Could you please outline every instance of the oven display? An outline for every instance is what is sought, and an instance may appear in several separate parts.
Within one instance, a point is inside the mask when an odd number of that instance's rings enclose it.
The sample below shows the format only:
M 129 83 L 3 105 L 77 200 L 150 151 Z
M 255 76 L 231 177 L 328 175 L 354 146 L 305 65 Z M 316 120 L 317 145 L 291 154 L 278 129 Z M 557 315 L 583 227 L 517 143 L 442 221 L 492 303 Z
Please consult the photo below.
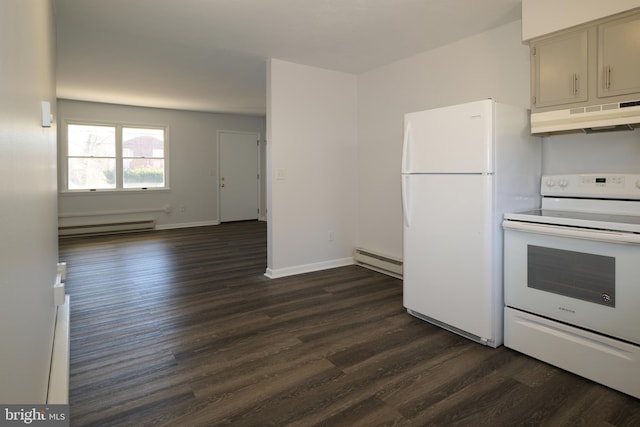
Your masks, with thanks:
M 603 188 L 612 187 L 621 189 L 625 187 L 625 177 L 620 175 L 600 176 L 588 175 L 584 175 L 580 177 L 580 182 L 583 187 L 588 188 Z
M 615 308 L 615 258 L 611 257 L 538 246 L 528 245 L 527 249 L 528 253 L 528 287 Z

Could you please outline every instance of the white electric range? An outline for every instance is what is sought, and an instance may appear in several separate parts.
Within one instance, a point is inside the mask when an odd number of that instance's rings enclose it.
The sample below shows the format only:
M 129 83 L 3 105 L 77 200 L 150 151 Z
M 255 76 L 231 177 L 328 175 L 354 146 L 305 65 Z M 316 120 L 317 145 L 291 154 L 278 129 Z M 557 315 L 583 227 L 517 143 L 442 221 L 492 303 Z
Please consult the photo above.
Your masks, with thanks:
M 541 181 L 542 204 L 539 210 L 504 214 L 504 241 L 505 345 L 549 363 L 640 398 L 640 174 L 578 174 L 580 175 L 544 176 Z

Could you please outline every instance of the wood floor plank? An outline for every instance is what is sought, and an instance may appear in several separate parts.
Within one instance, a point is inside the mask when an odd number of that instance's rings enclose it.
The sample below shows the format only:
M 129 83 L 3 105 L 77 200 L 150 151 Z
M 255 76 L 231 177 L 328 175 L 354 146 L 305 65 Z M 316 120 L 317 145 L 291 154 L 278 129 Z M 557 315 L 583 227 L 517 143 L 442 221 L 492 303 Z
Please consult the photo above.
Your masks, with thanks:
M 493 426 L 532 425 L 598 425 L 625 426 L 640 425 L 640 400 L 623 394 L 505 348 L 490 349 L 408 315 L 402 305 L 402 281 L 354 265 L 271 280 L 264 276 L 266 265 L 266 224 L 250 221 L 209 227 L 60 239 L 60 259 L 68 265 L 66 286 L 71 296 L 71 346 L 70 405 L 72 426 L 413 426 L 432 425 Z

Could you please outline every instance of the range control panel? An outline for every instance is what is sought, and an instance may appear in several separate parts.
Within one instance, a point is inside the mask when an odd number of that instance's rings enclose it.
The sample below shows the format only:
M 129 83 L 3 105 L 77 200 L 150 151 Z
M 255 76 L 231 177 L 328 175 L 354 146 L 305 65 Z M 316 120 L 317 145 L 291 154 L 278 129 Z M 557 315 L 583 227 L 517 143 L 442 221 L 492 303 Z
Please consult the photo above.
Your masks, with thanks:
M 541 196 L 569 197 L 602 198 L 640 200 L 640 174 L 568 174 L 566 175 L 544 175 L 541 180 Z

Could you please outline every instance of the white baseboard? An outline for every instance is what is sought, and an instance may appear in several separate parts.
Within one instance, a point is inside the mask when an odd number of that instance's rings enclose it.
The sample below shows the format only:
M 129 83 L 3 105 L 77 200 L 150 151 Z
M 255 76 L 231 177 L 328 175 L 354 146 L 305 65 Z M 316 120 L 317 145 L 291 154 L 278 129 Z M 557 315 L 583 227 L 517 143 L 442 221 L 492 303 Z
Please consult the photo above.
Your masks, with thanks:
M 335 268 L 354 264 L 353 256 L 345 258 L 308 264 L 276 269 L 267 268 L 264 275 L 271 279 L 279 278 L 294 275 Z
M 155 230 L 160 230 L 174 229 L 183 228 L 198 227 L 203 226 L 220 225 L 220 222 L 216 220 L 217 221 L 205 221 L 185 223 L 177 223 L 160 225 L 156 225 Z

